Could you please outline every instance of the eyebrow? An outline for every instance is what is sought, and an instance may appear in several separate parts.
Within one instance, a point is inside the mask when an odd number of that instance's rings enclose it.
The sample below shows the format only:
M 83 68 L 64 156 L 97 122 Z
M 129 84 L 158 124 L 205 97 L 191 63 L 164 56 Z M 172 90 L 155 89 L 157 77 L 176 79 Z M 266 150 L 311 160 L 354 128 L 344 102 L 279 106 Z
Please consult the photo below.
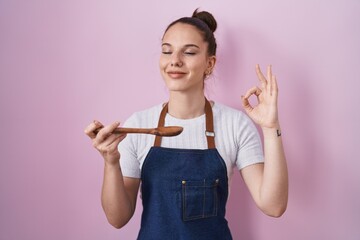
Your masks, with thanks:
M 194 44 L 187 44 L 183 47 L 194 47 L 200 49 L 200 47 Z M 171 44 L 167 43 L 163 43 L 162 46 L 171 46 Z

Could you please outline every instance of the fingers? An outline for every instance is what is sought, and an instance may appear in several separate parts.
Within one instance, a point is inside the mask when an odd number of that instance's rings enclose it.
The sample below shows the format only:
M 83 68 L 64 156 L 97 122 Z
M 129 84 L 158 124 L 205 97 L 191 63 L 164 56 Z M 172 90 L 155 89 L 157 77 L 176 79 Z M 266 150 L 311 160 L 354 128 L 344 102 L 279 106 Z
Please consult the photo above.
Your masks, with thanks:
M 256 95 L 258 97 L 261 93 L 262 91 L 259 87 L 255 86 L 248 90 L 244 96 L 244 98 L 248 99 L 252 94 Z
M 268 80 L 272 79 L 272 65 L 268 65 L 267 70 L 267 78 Z
M 267 80 L 261 71 L 259 64 L 256 64 L 256 71 L 258 78 L 261 83 L 261 89 L 266 89 L 267 84 Z
M 256 86 L 248 90 L 244 96 L 242 96 L 242 104 L 244 108 L 247 112 L 251 112 L 253 109 L 249 101 L 249 97 L 254 94 L 255 95 L 257 96 L 259 102 L 259 96 L 262 92 L 260 88 Z
M 272 68 L 270 64 L 267 68 L 267 90 L 270 94 L 271 96 L 272 90 Z
M 114 141 L 112 141 L 108 146 L 112 149 L 110 150 L 115 150 L 120 142 L 128 135 L 125 134 L 116 134 L 118 135 L 115 139 L 114 137 Z
M 272 81 L 272 96 L 273 94 L 276 98 L 278 95 L 278 86 L 276 78 L 276 76 L 272 76 L 271 83 Z
M 260 79 L 261 85 L 261 89 L 264 90 L 266 89 L 270 94 L 272 94 L 274 86 L 273 87 L 274 80 L 273 82 L 272 65 L 269 65 L 267 68 L 267 77 L 266 79 L 260 68 L 259 64 L 257 64 L 256 67 L 256 71 L 259 81 Z
M 102 142 L 113 134 L 113 132 L 120 124 L 121 123 L 117 121 L 109 125 L 104 127 L 99 131 L 94 140 L 94 144 L 96 145 Z
M 120 142 L 126 137 L 126 134 L 114 134 L 116 133 L 112 134 L 102 142 L 98 143 L 94 141 L 93 143 L 94 147 L 100 151 L 102 153 L 109 153 L 117 150 L 117 147 Z
M 248 100 L 248 98 L 246 98 L 243 96 L 241 96 L 243 108 L 248 112 L 250 112 L 254 109 L 253 108 L 250 104 Z
M 93 139 L 97 136 L 96 135 L 94 132 L 95 130 L 100 128 L 103 127 L 103 124 L 96 120 L 93 121 L 93 122 L 86 127 L 84 131 L 86 135 L 87 135 L 92 139 Z

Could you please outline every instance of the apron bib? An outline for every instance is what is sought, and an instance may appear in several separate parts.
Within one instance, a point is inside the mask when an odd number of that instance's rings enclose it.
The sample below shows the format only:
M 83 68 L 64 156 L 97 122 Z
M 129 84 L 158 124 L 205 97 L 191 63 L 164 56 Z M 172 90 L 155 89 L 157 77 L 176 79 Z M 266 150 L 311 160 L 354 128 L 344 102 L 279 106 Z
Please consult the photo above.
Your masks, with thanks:
M 183 149 L 165 148 L 161 147 L 161 136 L 156 136 L 154 145 L 150 150 L 144 161 L 141 172 L 141 189 L 143 208 L 141 223 L 141 228 L 138 237 L 139 240 L 228 240 L 232 239 L 225 215 L 225 211 L 228 194 L 228 181 L 226 165 L 222 158 L 215 147 L 213 127 L 213 116 L 210 103 L 206 100 L 205 108 L 206 120 L 206 133 L 208 148 L 204 150 L 194 149 Z M 166 103 L 160 115 L 158 126 L 164 126 L 165 118 L 167 112 L 168 106 Z

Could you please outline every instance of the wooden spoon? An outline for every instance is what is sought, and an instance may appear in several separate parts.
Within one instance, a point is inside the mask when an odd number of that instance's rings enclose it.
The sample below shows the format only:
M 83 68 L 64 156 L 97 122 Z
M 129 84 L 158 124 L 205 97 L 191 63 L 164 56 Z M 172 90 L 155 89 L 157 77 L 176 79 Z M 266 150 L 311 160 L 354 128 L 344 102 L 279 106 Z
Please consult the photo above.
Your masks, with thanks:
M 145 134 L 149 134 L 161 136 L 176 136 L 180 134 L 183 130 L 183 128 L 178 126 L 164 126 L 166 127 L 150 128 L 125 128 L 121 127 L 117 128 L 112 132 L 117 133 L 132 133 Z M 99 128 L 93 131 L 96 135 L 100 130 L 102 128 Z

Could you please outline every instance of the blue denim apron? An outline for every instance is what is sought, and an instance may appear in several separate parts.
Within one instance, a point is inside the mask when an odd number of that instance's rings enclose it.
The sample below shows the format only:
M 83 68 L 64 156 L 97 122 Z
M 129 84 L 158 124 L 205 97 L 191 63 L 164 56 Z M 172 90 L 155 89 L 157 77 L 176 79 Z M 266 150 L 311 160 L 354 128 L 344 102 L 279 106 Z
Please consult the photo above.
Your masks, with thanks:
M 208 149 L 203 150 L 193 149 L 182 149 L 166 148 L 160 147 L 161 143 L 161 137 L 157 136 L 154 145 L 150 150 L 143 164 L 141 174 L 141 189 L 143 208 L 141 227 L 138 237 L 139 240 L 226 240 L 232 239 L 225 215 L 225 211 L 228 194 L 228 184 L 227 171 L 225 163 L 215 147 L 213 124 L 213 117 L 210 103 L 206 100 L 205 110 L 206 116 L 206 134 L 208 145 Z M 158 126 L 164 126 L 165 118 L 167 111 L 167 103 L 161 112 Z

